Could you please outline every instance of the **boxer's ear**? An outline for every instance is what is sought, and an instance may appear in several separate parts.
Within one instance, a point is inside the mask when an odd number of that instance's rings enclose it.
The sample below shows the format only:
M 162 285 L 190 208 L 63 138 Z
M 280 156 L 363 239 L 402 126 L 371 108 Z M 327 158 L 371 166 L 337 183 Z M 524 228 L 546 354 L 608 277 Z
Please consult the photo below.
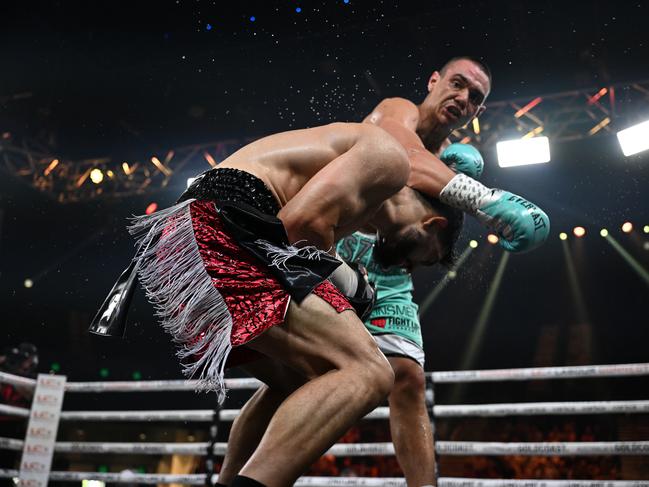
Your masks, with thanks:
M 441 216 L 433 216 L 422 222 L 423 229 L 427 231 L 434 228 L 442 230 L 447 228 L 448 224 L 448 218 Z
M 438 71 L 434 71 L 429 79 L 428 84 L 428 92 L 431 92 L 436 84 L 440 79 L 441 75 Z

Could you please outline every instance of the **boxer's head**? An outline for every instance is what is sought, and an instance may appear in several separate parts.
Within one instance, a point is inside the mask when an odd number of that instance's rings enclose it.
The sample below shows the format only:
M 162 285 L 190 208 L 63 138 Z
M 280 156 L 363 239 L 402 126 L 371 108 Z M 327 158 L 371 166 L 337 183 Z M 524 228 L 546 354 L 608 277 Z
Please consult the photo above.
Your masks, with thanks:
M 394 198 L 398 200 L 397 216 L 396 221 L 397 225 L 387 232 L 379 234 L 374 250 L 373 257 L 381 266 L 386 267 L 397 265 L 410 269 L 423 265 L 433 265 L 438 263 L 448 266 L 453 264 L 456 256 L 454 250 L 455 244 L 461 232 L 464 220 L 464 214 L 460 211 L 442 203 L 438 199 L 429 197 L 420 192 L 406 186 Z
M 421 105 L 422 121 L 424 127 L 433 127 L 437 130 L 442 128 L 448 135 L 454 129 L 464 126 L 484 111 L 484 102 L 491 89 L 491 74 L 489 68 L 482 62 L 474 58 L 462 56 L 450 59 L 439 71 L 433 72 L 428 82 L 428 94 Z

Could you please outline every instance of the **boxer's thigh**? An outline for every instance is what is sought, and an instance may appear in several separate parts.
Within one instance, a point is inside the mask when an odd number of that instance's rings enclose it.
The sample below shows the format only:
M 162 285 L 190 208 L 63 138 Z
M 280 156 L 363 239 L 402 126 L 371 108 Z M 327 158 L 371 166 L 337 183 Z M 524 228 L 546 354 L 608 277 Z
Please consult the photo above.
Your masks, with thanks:
M 314 294 L 310 294 L 299 304 L 291 301 L 284 324 L 272 327 L 246 345 L 295 370 L 301 375 L 308 379 L 314 378 L 334 369 L 341 369 L 348 366 L 361 363 L 371 365 L 388 366 L 387 361 L 359 318 L 350 310 L 339 313 L 328 303 Z

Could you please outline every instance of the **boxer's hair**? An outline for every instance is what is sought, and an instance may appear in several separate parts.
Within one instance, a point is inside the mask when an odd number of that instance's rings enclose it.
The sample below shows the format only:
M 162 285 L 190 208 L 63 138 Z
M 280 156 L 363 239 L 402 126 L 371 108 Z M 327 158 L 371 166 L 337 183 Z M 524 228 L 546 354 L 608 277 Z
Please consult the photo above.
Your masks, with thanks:
M 455 247 L 461 233 L 464 222 L 464 213 L 460 210 L 451 207 L 443 203 L 438 199 L 430 196 L 418 190 L 412 189 L 419 199 L 433 210 L 437 216 L 441 216 L 446 218 L 448 222 L 447 226 L 438 235 L 439 240 L 446 250 L 446 251 L 439 263 L 450 269 L 457 260 L 458 256 Z
M 466 60 L 471 62 L 479 66 L 482 71 L 487 75 L 490 85 L 492 82 L 492 75 L 491 71 L 489 67 L 486 63 L 475 57 L 471 56 L 458 56 L 450 59 L 445 63 L 439 71 L 442 76 L 443 76 L 451 65 L 457 61 Z

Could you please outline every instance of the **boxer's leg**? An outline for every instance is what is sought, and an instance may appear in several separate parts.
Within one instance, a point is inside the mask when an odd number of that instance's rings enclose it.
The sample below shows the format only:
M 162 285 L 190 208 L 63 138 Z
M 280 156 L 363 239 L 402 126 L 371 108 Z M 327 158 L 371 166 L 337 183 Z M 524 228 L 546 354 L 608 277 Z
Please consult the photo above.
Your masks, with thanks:
M 403 471 L 409 487 L 419 487 L 427 485 L 435 485 L 435 461 L 432 429 L 425 402 L 425 378 L 422 366 L 411 358 L 397 357 L 387 357 L 395 373 L 395 383 L 389 397 L 391 435 L 398 461 Z
M 245 365 L 242 368 L 265 383 L 246 403 L 234 421 L 229 435 L 227 451 L 219 475 L 219 484 L 226 485 L 230 484 L 257 447 L 272 417 L 279 406 L 292 392 L 304 384 L 305 379 L 287 367 L 268 358 L 264 358 Z
M 271 328 L 246 345 L 286 365 L 310 380 L 292 394 L 279 406 L 257 448 L 239 474 L 271 487 L 289 486 L 356 421 L 377 406 L 390 391 L 393 381 L 393 374 L 390 366 L 361 322 L 352 311 L 337 313 L 330 305 L 315 295 L 310 295 L 300 304 L 291 303 L 285 323 Z

